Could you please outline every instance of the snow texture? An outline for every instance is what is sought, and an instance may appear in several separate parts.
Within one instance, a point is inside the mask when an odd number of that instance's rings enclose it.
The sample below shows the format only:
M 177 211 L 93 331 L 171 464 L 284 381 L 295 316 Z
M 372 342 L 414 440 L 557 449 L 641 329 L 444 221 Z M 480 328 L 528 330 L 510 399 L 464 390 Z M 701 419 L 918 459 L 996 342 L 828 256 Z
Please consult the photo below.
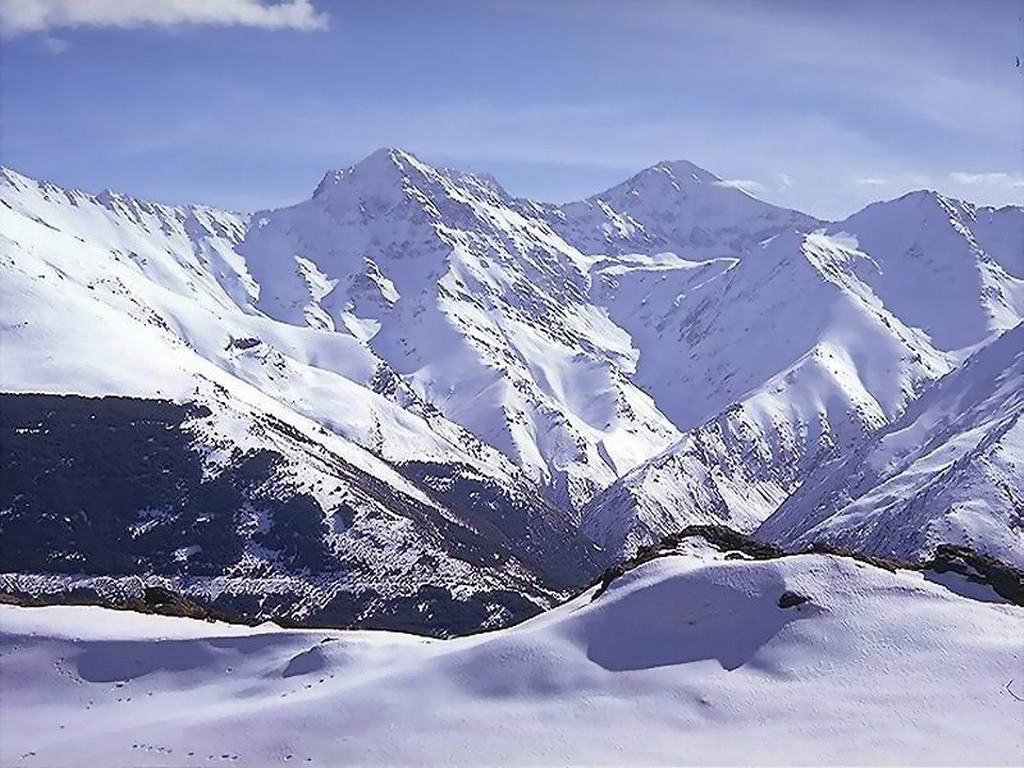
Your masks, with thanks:
M 924 191 L 869 206 L 843 222 L 830 223 L 770 205 L 686 161 L 662 162 L 585 201 L 557 206 L 512 198 L 491 177 L 432 167 L 400 149 L 381 149 L 353 167 L 328 173 L 308 200 L 283 209 L 240 215 L 199 207 L 176 208 L 138 201 L 112 192 L 90 195 L 3 171 L 0 177 L 0 308 L 4 357 L 0 387 L 7 392 L 68 392 L 204 400 L 210 388 L 309 420 L 346 441 L 351 456 L 372 455 L 393 466 L 417 461 L 459 468 L 498 484 L 535 487 L 562 518 L 616 557 L 688 523 L 724 520 L 749 532 L 774 512 L 820 462 L 859 447 L 867 435 L 894 422 L 932 384 L 1024 316 L 1024 210 L 976 206 Z M 986 517 L 986 501 L 972 497 L 978 516 Z M 1005 514 L 991 524 L 1004 533 Z
M 439 642 L 387 632 L 284 630 L 268 625 L 253 628 L 82 607 L 20 608 L 0 605 L 1 760 L 6 765 L 169 765 L 371 764 L 518 765 L 557 764 L 1016 765 L 1024 749 L 1020 648 L 1024 611 L 994 598 L 970 599 L 919 572 L 889 572 L 844 558 L 816 555 L 757 562 L 679 555 L 650 561 L 616 580 L 600 598 L 590 592 L 516 628 Z M 779 601 L 786 591 L 808 598 L 800 601 Z

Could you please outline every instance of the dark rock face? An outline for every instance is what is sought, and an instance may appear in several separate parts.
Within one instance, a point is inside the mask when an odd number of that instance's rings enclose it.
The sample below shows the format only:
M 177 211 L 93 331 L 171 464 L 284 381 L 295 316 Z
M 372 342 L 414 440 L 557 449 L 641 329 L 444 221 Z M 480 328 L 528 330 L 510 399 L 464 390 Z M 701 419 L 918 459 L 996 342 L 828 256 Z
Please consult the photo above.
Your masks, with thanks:
M 234 450 L 215 474 L 204 473 L 202 453 L 189 424 L 214 418 L 205 406 L 130 398 L 0 394 L 0 573 L 61 576 L 80 585 L 50 593 L 46 602 L 72 602 L 247 621 L 278 619 L 313 626 L 379 627 L 440 635 L 463 634 L 532 617 L 560 591 L 578 587 L 597 570 L 595 549 L 560 526 L 558 514 L 538 499 L 442 465 L 419 465 L 401 468 L 436 504 L 424 504 L 328 452 L 308 435 L 265 414 L 253 426 L 273 438 L 264 444 L 293 446 L 288 457 L 274 449 Z M 378 528 L 383 510 L 413 529 L 421 555 L 409 559 L 407 574 L 389 572 L 387 585 L 376 581 L 386 550 L 363 532 L 368 521 Z M 297 461 L 318 461 L 345 491 L 329 510 L 288 478 Z M 460 561 L 474 587 L 457 597 L 435 578 L 439 560 Z M 211 594 L 194 585 L 225 578 L 229 586 Z M 84 584 L 92 577 L 113 577 L 114 587 Z M 21 600 L 32 598 L 6 581 L 3 588 Z M 153 577 L 170 579 L 174 588 L 153 586 Z
M 786 590 L 778 599 L 778 606 L 783 609 L 792 608 L 803 604 L 809 601 L 809 598 L 796 592 Z
M 594 577 L 605 560 L 604 553 L 573 530 L 568 520 L 557 510 L 549 505 L 535 490 L 527 488 L 504 488 L 487 478 L 475 477 L 468 469 L 427 462 L 407 462 L 399 469 L 444 504 L 458 511 L 473 523 L 474 527 L 508 546 L 518 558 L 543 574 L 548 583 L 559 589 L 577 588 Z
M 599 587 L 593 598 L 598 598 L 616 578 L 646 562 L 660 557 L 674 554 L 681 542 L 698 536 L 726 555 L 724 559 L 772 559 L 800 554 L 824 554 L 848 558 L 893 572 L 900 569 L 939 573 L 952 572 L 960 575 L 970 582 L 989 586 L 999 595 L 1014 604 L 1024 606 L 1024 570 L 964 546 L 947 544 L 939 545 L 933 558 L 924 563 L 892 559 L 839 548 L 829 544 L 817 543 L 798 552 L 788 552 L 773 544 L 760 541 L 722 525 L 693 525 L 673 534 L 666 535 L 658 544 L 642 547 L 635 556 L 606 570 L 598 581 Z M 795 607 L 810 601 L 807 596 L 787 590 L 779 597 L 778 606 L 784 609 Z
M 996 593 L 1018 606 L 1024 606 L 1024 571 L 990 556 L 981 554 L 967 547 L 947 544 L 938 547 L 933 558 L 924 565 L 924 569 L 939 573 L 952 572 L 960 574 L 970 581 L 990 586 Z
M 763 542 L 724 525 L 691 525 L 676 533 L 666 536 L 658 546 L 663 547 L 671 547 L 688 538 L 701 537 L 713 546 L 723 552 L 735 551 L 743 554 L 753 559 L 773 559 L 785 554 L 784 550 L 774 544 Z
M 633 557 L 606 570 L 599 579 L 601 586 L 594 598 L 600 596 L 615 579 L 647 561 L 669 554 L 685 540 L 691 538 L 702 538 L 717 549 L 731 555 L 756 559 L 771 559 L 783 556 L 785 552 L 780 548 L 772 544 L 762 542 L 723 525 L 691 525 L 676 533 L 669 534 L 656 544 L 641 547 Z
M 246 499 L 246 491 L 267 478 L 274 458 L 265 452 L 239 457 L 229 472 L 205 483 L 199 455 L 193 451 L 181 426 L 187 419 L 206 415 L 205 409 L 166 402 L 111 397 L 102 399 L 0 394 L 0 537 L 5 542 L 0 554 L 0 568 L 9 572 L 77 573 L 103 575 L 151 572 L 216 575 L 238 560 L 243 550 L 234 515 Z M 199 547 L 186 561 L 176 561 L 173 553 L 183 547 Z

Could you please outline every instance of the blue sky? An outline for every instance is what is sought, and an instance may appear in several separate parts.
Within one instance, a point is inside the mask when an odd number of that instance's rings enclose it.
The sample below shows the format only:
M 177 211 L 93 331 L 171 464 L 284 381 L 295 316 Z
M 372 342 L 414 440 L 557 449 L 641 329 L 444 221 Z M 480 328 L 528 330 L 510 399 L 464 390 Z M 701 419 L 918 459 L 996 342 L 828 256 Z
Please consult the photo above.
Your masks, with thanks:
M 110 188 L 161 201 L 206 203 L 246 210 L 289 204 L 308 196 L 325 170 L 349 165 L 380 146 L 401 146 L 431 163 L 491 172 L 513 193 L 556 202 L 599 191 L 662 159 L 688 159 L 768 200 L 827 217 L 842 217 L 870 201 L 924 186 L 983 203 L 1024 203 L 1024 69 L 1014 65 L 1024 54 L 1024 4 L 1021 0 L 747 1 L 455 0 L 350 2 L 311 0 L 0 0 L 0 159 L 23 173 L 90 190 Z

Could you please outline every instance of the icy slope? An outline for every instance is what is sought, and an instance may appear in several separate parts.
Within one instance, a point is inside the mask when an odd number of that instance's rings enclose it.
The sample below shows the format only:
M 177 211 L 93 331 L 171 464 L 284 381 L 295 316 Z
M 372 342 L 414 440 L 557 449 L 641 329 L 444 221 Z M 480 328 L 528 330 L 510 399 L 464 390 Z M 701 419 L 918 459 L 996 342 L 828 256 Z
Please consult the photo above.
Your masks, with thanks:
M 953 593 L 971 586 L 947 575 L 945 587 L 920 573 L 887 571 L 831 556 L 801 556 L 769 561 L 712 560 L 682 555 L 656 559 L 619 578 L 596 600 L 591 593 L 515 628 L 454 641 L 434 641 L 384 632 L 284 631 L 267 625 L 251 628 L 84 608 L 0 608 L 1 760 L 4 764 L 74 765 L 427 764 L 637 764 L 936 765 L 1017 764 L 1024 749 L 1019 684 L 1024 675 L 1020 653 L 1024 612 L 987 593 L 973 600 Z M 780 608 L 780 597 L 789 590 L 810 600 L 794 607 Z
M 939 542 L 963 543 L 1016 564 L 1024 562 L 1024 327 L 1020 325 L 980 350 L 916 401 L 899 420 L 876 432 L 855 449 L 817 468 L 790 499 L 759 528 L 758 535 L 794 547 L 821 540 L 853 549 L 904 557 L 919 557 L 929 554 Z

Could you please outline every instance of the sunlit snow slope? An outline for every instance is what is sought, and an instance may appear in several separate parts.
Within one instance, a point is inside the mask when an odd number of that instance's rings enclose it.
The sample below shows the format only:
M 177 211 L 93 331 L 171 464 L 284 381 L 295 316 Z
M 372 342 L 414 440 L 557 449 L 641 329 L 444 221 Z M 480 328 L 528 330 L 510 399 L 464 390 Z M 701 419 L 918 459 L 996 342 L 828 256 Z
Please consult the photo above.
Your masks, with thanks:
M 674 256 L 622 258 L 598 267 L 593 292 L 642 351 L 635 380 L 685 433 L 678 443 L 599 493 L 584 510 L 584 531 L 612 551 L 628 552 L 690 522 L 720 520 L 749 530 L 770 514 L 823 458 L 857 447 L 867 433 L 891 422 L 932 382 L 955 367 L 973 348 L 1021 321 L 1024 311 L 1019 251 L 1024 248 L 1024 231 L 992 226 L 1002 213 L 923 193 L 872 206 L 846 221 L 814 233 L 782 232 L 730 259 L 687 261 Z
M 359 597 L 331 620 L 375 618 L 393 598 L 429 607 L 437 596 L 418 595 L 424 585 L 442 590 L 443 603 L 497 592 L 536 597 L 586 581 L 594 572 L 592 549 L 510 460 L 420 400 L 390 367 L 353 335 L 275 321 L 249 306 L 260 291 L 238 250 L 248 218 L 206 209 L 154 205 L 107 192 L 96 196 L 46 185 L 5 170 L 0 181 L 0 308 L 3 320 L 1 383 L 6 393 L 121 395 L 135 399 L 119 408 L 118 448 L 140 461 L 148 448 L 143 428 L 154 397 L 195 404 L 210 411 L 202 421 L 186 424 L 185 439 L 160 448 L 175 461 L 175 472 L 194 463 L 202 472 L 173 479 L 197 490 L 221 475 L 242 483 L 238 471 L 254 458 L 275 468 L 260 475 L 260 495 L 278 503 L 296 499 L 321 517 L 305 527 L 287 511 L 280 513 L 279 528 L 295 527 L 307 544 L 327 550 L 332 568 L 282 555 L 280 536 L 275 547 L 245 544 L 274 528 L 269 511 L 234 500 L 218 502 L 220 540 L 210 541 L 189 516 L 163 508 L 177 499 L 129 489 L 122 466 L 108 465 L 90 455 L 105 435 L 71 437 L 18 420 L 35 416 L 5 402 L 5 470 L 34 488 L 6 483 L 0 530 L 19 547 L 5 547 L 4 570 L 14 572 L 230 577 L 230 585 L 188 586 L 211 596 L 240 593 L 224 607 L 233 610 L 269 590 L 281 599 L 245 608 L 244 614 L 314 616 L 339 594 Z M 510 619 L 510 613 L 488 599 L 471 610 L 475 623 L 453 618 L 461 631 Z M 97 547 L 137 555 L 132 561 L 108 572 L 88 554 Z M 124 488 L 115 508 L 83 497 L 85 480 L 112 494 Z M 445 631 L 445 610 L 423 609 L 435 630 Z M 37 493 L 62 493 L 68 509 L 39 501 Z M 97 514 L 116 516 L 116 524 L 95 526 Z M 106 421 L 110 408 L 99 401 L 94 417 Z M 502 568 L 522 556 L 535 563 L 522 567 Z M 57 403 L 40 411 L 44 415 L 74 405 Z M 313 580 L 300 571 L 305 566 L 322 572 Z M 26 465 L 45 474 L 24 474 Z M 27 461 L 17 465 L 10 450 Z
M 860 447 L 866 435 L 895 421 L 918 396 L 977 348 L 1024 318 L 1024 210 L 981 207 L 922 191 L 875 205 L 834 224 L 768 204 L 687 161 L 662 162 L 587 200 L 557 206 L 512 198 L 491 177 L 431 167 L 405 151 L 384 148 L 352 167 L 327 173 L 310 198 L 291 207 L 243 216 L 206 208 L 162 206 L 108 192 L 92 195 L 30 180 L 10 170 L 0 174 L 0 319 L 3 323 L 2 391 L 122 395 L 204 403 L 279 414 L 344 441 L 350 454 L 377 458 L 479 532 L 562 572 L 592 573 L 595 566 L 583 534 L 615 557 L 692 522 L 723 521 L 750 531 L 771 514 L 822 460 Z M 510 490 L 516 504 L 482 502 L 476 485 Z
M 902 417 L 869 437 L 854 450 L 818 467 L 791 498 L 759 528 L 758 535 L 794 548 L 822 540 L 851 549 L 907 558 L 926 556 L 940 543 L 961 543 L 1024 566 L 1024 325 L 1020 325 L 980 350 L 911 405 Z
M 619 475 L 665 447 L 679 434 L 648 397 L 630 381 L 638 357 L 628 335 L 588 298 L 590 260 L 554 232 L 542 215 L 513 199 L 490 178 L 432 168 L 406 152 L 381 149 L 352 168 L 328 174 L 309 200 L 287 209 L 258 214 L 240 250 L 262 289 L 255 306 L 281 321 L 351 333 L 404 378 L 417 395 L 515 461 L 536 482 L 551 489 L 556 501 L 576 508 Z

